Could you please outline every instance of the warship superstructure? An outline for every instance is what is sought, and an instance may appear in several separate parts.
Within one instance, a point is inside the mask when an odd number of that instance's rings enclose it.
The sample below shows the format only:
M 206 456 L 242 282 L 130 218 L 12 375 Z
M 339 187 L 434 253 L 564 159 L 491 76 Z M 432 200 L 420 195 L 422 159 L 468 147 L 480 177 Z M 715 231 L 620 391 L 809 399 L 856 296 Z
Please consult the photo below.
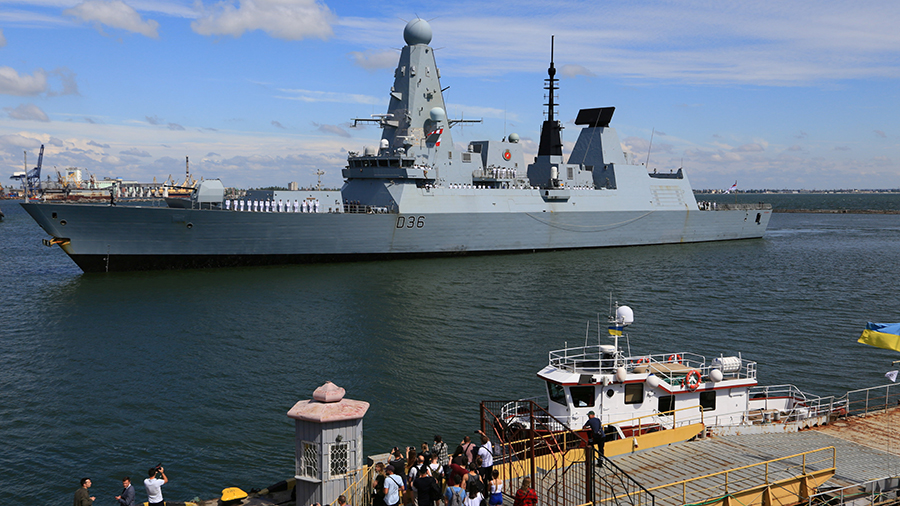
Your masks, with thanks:
M 759 238 L 764 234 L 772 212 L 770 205 L 698 205 L 685 172 L 653 173 L 626 160 L 616 132 L 610 125 L 614 107 L 581 109 L 574 122 L 583 128 L 566 162 L 564 158 L 555 101 L 557 82 L 552 56 L 546 83 L 548 102 L 537 156 L 527 165 L 518 135 L 511 134 L 499 141 L 472 141 L 461 151 L 455 147 L 450 128 L 464 120 L 448 119 L 431 41 L 433 32 L 427 21 L 416 19 L 408 23 L 386 114 L 355 120 L 376 123 L 383 129 L 379 146 L 349 153 L 341 192 L 274 192 L 265 200 L 225 200 L 223 184 L 217 180 L 204 180 L 193 192 L 189 206 L 165 207 L 23 203 L 25 209 L 51 237 L 44 244 L 57 244 L 86 272 L 276 264 L 644 245 Z

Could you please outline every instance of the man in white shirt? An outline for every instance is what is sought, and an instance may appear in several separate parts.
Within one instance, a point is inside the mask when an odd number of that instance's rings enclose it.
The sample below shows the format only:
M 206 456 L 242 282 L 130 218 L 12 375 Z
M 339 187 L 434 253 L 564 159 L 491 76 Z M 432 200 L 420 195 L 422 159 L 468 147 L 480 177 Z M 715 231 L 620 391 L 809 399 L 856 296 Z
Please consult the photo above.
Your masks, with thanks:
M 482 466 L 479 470 L 479 474 L 482 476 L 482 480 L 486 485 L 489 484 L 492 479 L 493 453 L 491 442 L 484 432 L 478 431 L 481 435 L 481 445 L 478 449 L 477 455 L 482 457 Z
M 148 478 L 143 481 L 148 495 L 148 502 L 150 506 L 165 506 L 165 504 L 161 490 L 161 487 L 167 483 L 168 479 L 164 472 L 164 468 L 160 466 L 149 469 Z M 156 478 L 157 472 L 158 472 L 162 479 Z

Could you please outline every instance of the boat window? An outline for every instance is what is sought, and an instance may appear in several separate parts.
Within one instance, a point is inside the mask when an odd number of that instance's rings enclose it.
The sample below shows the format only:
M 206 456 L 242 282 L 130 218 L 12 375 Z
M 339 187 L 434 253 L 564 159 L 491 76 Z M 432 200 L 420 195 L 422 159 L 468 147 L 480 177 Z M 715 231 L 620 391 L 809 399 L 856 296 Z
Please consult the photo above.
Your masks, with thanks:
M 595 403 L 595 395 L 593 386 L 572 386 L 570 390 L 574 407 L 593 407 Z
M 642 404 L 644 395 L 643 392 L 643 388 L 644 382 L 639 383 L 625 384 L 625 404 Z
M 659 399 L 657 412 L 661 413 L 670 412 L 675 409 L 675 396 L 661 396 Z
M 548 391 L 548 396 L 551 401 L 562 405 L 566 404 L 564 388 L 559 384 L 548 381 L 547 383 Z
M 413 166 L 413 160 L 411 159 L 403 159 L 402 162 L 402 166 L 405 167 L 409 167 Z
M 572 166 L 568 166 L 567 169 L 567 178 L 568 180 L 572 180 L 573 179 L 574 171 Z
M 700 393 L 700 404 L 703 411 L 708 411 L 715 410 L 716 406 L 716 391 L 705 391 Z
M 389 165 L 388 160 L 380 159 L 382 160 L 378 160 L 378 166 L 381 167 L 388 167 Z

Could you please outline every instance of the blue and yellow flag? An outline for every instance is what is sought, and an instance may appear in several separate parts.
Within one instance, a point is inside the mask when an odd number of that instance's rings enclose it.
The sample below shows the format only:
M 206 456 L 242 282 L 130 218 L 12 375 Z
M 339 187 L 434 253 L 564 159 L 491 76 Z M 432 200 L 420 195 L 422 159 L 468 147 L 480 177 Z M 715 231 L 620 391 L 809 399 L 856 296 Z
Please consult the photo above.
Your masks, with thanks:
M 623 326 L 621 325 L 610 325 L 608 328 L 609 334 L 613 336 L 621 336 L 623 333 Z
M 890 324 L 868 322 L 858 342 L 864 344 L 885 349 L 900 351 L 900 323 L 888 323 Z

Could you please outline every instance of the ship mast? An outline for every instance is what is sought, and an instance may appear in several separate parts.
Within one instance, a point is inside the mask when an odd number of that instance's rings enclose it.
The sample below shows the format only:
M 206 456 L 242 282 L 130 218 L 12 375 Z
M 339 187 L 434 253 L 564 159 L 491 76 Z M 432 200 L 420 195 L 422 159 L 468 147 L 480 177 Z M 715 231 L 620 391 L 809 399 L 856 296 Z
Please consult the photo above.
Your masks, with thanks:
M 554 54 L 555 36 L 551 36 L 551 61 L 548 70 L 548 78 L 544 80 L 546 84 L 544 89 L 548 91 L 548 102 L 543 105 L 547 106 L 547 117 L 542 126 L 540 143 L 538 152 L 538 156 L 562 156 L 561 127 L 560 123 L 556 118 L 556 112 L 555 93 L 558 89 L 554 59 Z

